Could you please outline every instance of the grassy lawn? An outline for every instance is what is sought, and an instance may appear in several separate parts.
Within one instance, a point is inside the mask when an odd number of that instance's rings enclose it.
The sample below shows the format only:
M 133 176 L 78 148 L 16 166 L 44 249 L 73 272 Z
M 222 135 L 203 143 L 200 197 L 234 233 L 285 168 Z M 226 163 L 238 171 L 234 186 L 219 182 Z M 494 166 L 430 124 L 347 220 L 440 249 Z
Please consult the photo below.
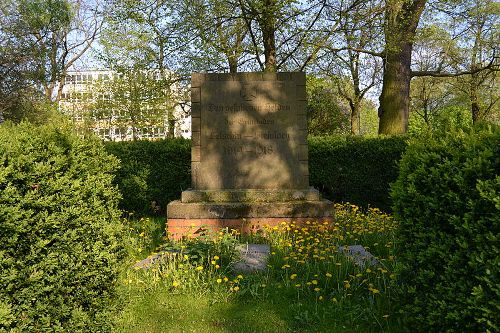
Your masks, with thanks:
M 326 225 L 313 222 L 302 226 L 283 224 L 279 227 L 269 228 L 259 235 L 242 236 L 230 231 L 221 232 L 218 237 L 171 242 L 161 238 L 162 227 L 160 219 L 128 219 L 130 234 L 129 252 L 138 261 L 155 249 L 171 251 L 169 256 L 146 269 L 127 268 L 122 277 L 123 310 L 116 320 L 116 332 L 398 332 L 405 331 L 396 310 L 395 300 L 399 290 L 396 273 L 397 262 L 394 255 L 394 235 L 396 224 L 391 217 L 376 210 L 362 212 L 353 205 L 337 205 L 336 224 Z M 247 274 L 231 270 L 232 264 L 239 259 L 233 246 L 245 242 L 271 244 L 271 252 L 267 270 L 261 273 Z M 360 266 L 338 249 L 340 245 L 363 244 L 377 259 L 380 264 Z

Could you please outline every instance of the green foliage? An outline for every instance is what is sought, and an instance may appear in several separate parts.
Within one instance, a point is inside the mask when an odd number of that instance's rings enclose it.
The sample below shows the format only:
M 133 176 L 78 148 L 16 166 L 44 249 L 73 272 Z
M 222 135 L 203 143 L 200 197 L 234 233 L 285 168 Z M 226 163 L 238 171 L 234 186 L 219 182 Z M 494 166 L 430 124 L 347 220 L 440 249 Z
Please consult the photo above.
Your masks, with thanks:
M 346 106 L 340 102 L 334 90 L 334 86 L 330 81 L 312 76 L 307 76 L 307 86 L 306 84 L 308 99 L 307 107 L 308 121 L 308 133 L 312 135 L 318 135 L 345 134 L 350 132 L 350 127 L 349 112 Z
M 500 305 L 500 289 L 498 283 L 500 267 L 500 252 L 498 240 L 500 229 L 500 175 L 500 129 L 496 127 L 481 130 L 453 131 L 427 134 L 411 142 L 401 162 L 399 177 L 392 190 L 394 209 L 401 224 L 399 244 L 400 258 L 405 265 L 402 276 L 408 288 L 403 301 L 414 330 L 424 332 L 498 332 L 500 325 L 498 313 Z
M 313 137 L 309 139 L 309 161 L 310 183 L 324 194 L 326 198 L 339 202 L 348 201 L 361 206 L 368 206 L 377 207 L 386 211 L 390 210 L 391 202 L 389 194 L 389 184 L 397 179 L 398 174 L 397 163 L 406 148 L 406 142 L 404 137 L 390 137 L 368 138 L 352 136 L 330 136 L 326 137 Z
M 5 123 L 0 128 L 0 332 L 110 332 L 111 324 L 108 318 L 115 307 L 117 298 L 116 286 L 120 263 L 125 253 L 122 246 L 122 235 L 119 220 L 120 212 L 117 208 L 119 193 L 112 184 L 113 175 L 118 165 L 117 159 L 107 154 L 98 140 L 83 141 L 65 131 L 49 126 L 37 127 L 24 123 L 17 126 Z
M 412 134 L 420 134 L 429 130 L 442 131 L 452 127 L 457 128 L 468 128 L 472 127 L 472 117 L 468 107 L 456 102 L 452 105 L 437 109 L 427 116 L 427 123 L 425 119 L 418 111 L 414 110 L 410 112 L 408 133 Z
M 164 213 L 167 202 L 181 198 L 179 194 L 190 186 L 190 141 L 183 139 L 166 139 L 168 140 L 150 141 L 114 142 L 106 143 L 106 149 L 121 160 L 121 168 L 117 173 L 115 180 L 123 197 L 120 206 L 124 209 L 145 215 L 150 215 L 154 213 Z

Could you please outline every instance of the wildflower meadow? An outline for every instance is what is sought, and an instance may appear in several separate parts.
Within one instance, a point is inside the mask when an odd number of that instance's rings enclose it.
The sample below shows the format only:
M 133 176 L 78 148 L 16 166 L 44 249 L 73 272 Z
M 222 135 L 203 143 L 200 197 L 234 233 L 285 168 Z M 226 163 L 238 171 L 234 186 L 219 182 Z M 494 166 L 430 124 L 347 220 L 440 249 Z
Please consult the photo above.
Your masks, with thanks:
M 351 331 L 358 332 L 401 332 L 395 301 L 398 292 L 397 273 L 397 259 L 394 252 L 396 223 L 392 217 L 375 208 L 364 211 L 352 204 L 335 204 L 335 224 L 309 221 L 301 225 L 283 222 L 279 226 L 267 227 L 256 234 L 242 235 L 234 230 L 222 230 L 214 237 L 187 238 L 178 242 L 157 239 L 154 218 L 126 219 L 130 232 L 129 250 L 139 261 L 155 246 L 157 251 L 150 255 L 162 254 L 158 260 L 144 267 L 131 267 L 124 272 L 121 282 L 125 297 L 125 310 L 118 319 L 118 329 L 125 332 L 199 331 L 230 332 L 337 332 Z M 266 271 L 245 274 L 234 270 L 232 265 L 240 259 L 234 246 L 246 243 L 264 243 L 272 246 Z M 376 263 L 358 262 L 346 253 L 344 245 L 361 245 L 374 256 Z

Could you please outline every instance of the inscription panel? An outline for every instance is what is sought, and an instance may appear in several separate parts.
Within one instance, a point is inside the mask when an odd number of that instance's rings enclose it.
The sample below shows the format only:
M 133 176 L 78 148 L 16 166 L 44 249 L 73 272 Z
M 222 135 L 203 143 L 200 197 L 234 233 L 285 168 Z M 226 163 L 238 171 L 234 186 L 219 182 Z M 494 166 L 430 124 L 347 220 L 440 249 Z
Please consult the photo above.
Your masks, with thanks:
M 308 180 L 302 166 L 307 160 L 307 150 L 304 157 L 305 138 L 303 124 L 306 120 L 302 93 L 297 94 L 297 90 L 304 89 L 303 83 L 304 73 L 287 73 L 278 77 L 268 76 L 256 73 L 242 73 L 233 75 L 215 74 L 193 74 L 201 89 L 193 89 L 200 101 L 200 138 L 196 140 L 200 148 L 199 163 L 197 167 L 196 183 L 193 187 L 200 190 L 223 189 L 302 189 L 308 187 Z

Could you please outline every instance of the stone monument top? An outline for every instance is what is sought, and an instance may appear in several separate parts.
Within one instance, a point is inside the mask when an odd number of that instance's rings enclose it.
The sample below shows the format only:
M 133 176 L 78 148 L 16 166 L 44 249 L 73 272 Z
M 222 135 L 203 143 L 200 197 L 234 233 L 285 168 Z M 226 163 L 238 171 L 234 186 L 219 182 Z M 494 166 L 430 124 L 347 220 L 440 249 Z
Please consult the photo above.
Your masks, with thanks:
M 192 189 L 199 190 L 244 189 L 305 189 L 309 188 L 308 179 L 307 129 L 305 85 L 305 73 L 289 73 L 193 74 L 192 79 Z

